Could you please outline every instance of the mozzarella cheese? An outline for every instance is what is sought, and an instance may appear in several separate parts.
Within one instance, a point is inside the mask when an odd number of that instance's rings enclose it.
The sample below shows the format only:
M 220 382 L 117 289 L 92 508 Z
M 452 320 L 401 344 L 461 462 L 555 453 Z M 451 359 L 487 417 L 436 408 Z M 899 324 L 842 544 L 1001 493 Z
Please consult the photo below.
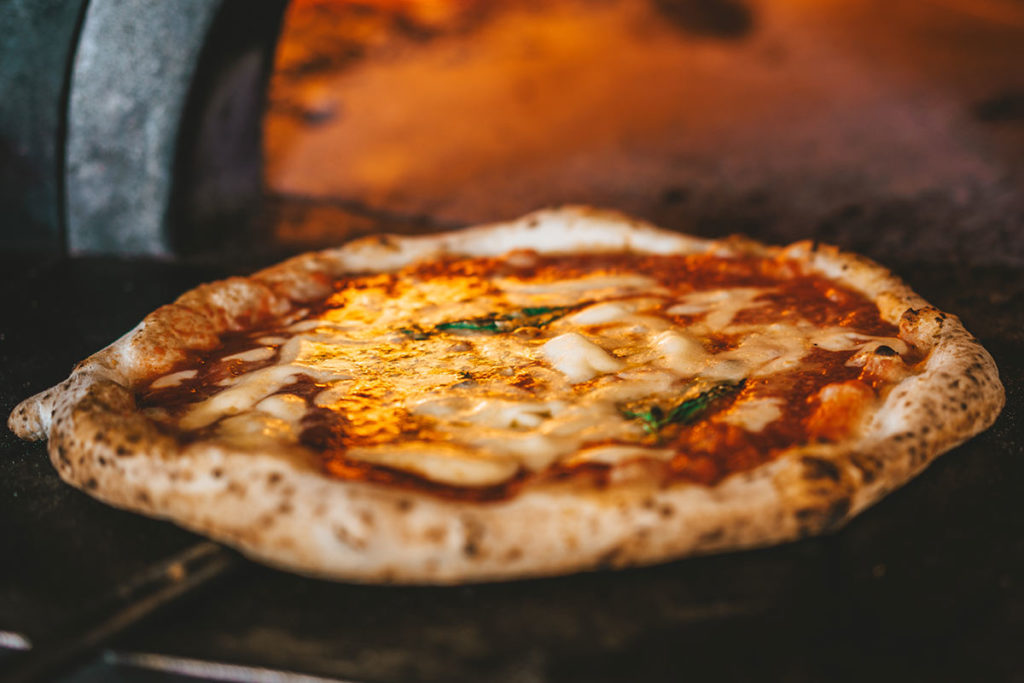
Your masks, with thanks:
M 187 431 L 214 426 L 218 438 L 229 445 L 250 449 L 256 442 L 298 443 L 308 409 L 305 399 L 282 391 L 299 381 L 316 384 L 311 405 L 340 413 L 359 441 L 345 451 L 346 457 L 409 472 L 448 486 L 486 486 L 504 482 L 522 470 L 537 471 L 559 462 L 591 462 L 612 465 L 640 459 L 667 460 L 674 454 L 648 435 L 640 421 L 624 416 L 624 406 L 643 399 L 672 402 L 696 386 L 768 376 L 794 370 L 813 349 L 868 352 L 884 344 L 903 354 L 908 348 L 900 339 L 864 335 L 839 326 L 823 328 L 801 319 L 758 325 L 736 323 L 739 312 L 763 307 L 767 288 L 741 287 L 692 292 L 674 297 L 656 282 L 641 275 L 599 276 L 551 282 L 498 278 L 485 287 L 469 278 L 451 277 L 404 285 L 389 292 L 374 286 L 338 292 L 326 312 L 255 338 L 260 345 L 222 357 L 226 361 L 273 361 L 264 367 L 223 379 L 224 389 L 189 406 L 177 423 Z M 784 401 L 770 398 L 738 401 L 713 419 L 757 434 L 783 415 Z M 502 330 L 435 328 L 452 320 L 492 322 L 497 311 L 546 311 L 555 306 L 570 308 L 532 329 L 523 313 L 502 319 Z M 153 388 L 172 387 L 195 375 L 186 370 L 155 380 Z M 412 441 L 393 438 L 409 423 L 427 435 Z M 704 341 L 712 333 L 736 340 L 718 351 Z

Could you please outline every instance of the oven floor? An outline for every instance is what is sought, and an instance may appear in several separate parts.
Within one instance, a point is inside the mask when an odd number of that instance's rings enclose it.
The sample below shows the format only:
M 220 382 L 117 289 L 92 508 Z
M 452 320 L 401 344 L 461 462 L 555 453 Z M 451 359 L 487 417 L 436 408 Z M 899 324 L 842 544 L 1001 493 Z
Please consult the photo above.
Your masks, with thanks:
M 1024 628 L 1024 360 L 1024 271 L 1008 268 L 955 267 L 940 264 L 888 263 L 925 297 L 960 316 L 996 357 L 1009 393 L 1006 410 L 991 430 L 941 458 L 929 470 L 834 535 L 763 550 L 687 560 L 653 568 L 503 584 L 448 588 L 373 587 L 335 584 L 288 575 L 239 560 L 226 577 L 193 593 L 117 639 L 97 657 L 66 676 L 67 681 L 241 680 L 464 681 L 786 680 L 790 681 L 1023 680 L 1024 663 L 1018 651 Z M 61 483 L 48 463 L 43 444 L 21 442 L 4 428 L 0 443 L 0 647 L 44 643 L 87 617 L 93 605 L 159 561 L 198 544 L 202 539 L 171 525 L 109 508 Z M 148 312 L 198 282 L 229 273 L 214 267 L 89 259 L 39 264 L 5 257 L 0 260 L 0 412 L 5 416 L 19 400 L 64 378 L 74 362 L 115 339 Z M 0 648 L 0 671 L 19 654 Z

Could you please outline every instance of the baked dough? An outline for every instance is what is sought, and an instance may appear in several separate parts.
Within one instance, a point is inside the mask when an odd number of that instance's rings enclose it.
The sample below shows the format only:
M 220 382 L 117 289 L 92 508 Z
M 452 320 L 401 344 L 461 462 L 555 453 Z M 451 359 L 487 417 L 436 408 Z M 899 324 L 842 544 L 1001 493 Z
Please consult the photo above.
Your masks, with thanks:
M 693 554 L 761 546 L 831 531 L 925 468 L 934 458 L 991 425 L 1005 400 L 993 359 L 952 315 L 935 310 L 887 270 L 872 261 L 809 241 L 773 248 L 739 237 L 714 242 L 662 230 L 619 214 L 579 207 L 536 212 L 515 221 L 420 237 L 377 236 L 294 258 L 255 274 L 200 286 L 156 311 L 118 341 L 78 364 L 66 381 L 23 402 L 10 414 L 9 427 L 24 439 L 48 438 L 51 460 L 65 481 L 112 505 L 172 521 L 226 543 L 263 562 L 305 574 L 365 582 L 444 583 L 497 580 L 654 563 Z M 251 450 L 205 438 L 183 440 L 138 406 L 137 390 L 178 371 L 188 354 L 217 347 L 224 334 L 260 327 L 330 295 L 337 280 L 355 273 L 389 273 L 414 263 L 451 257 L 496 257 L 515 250 L 532 250 L 542 255 L 626 251 L 637 254 L 707 253 L 726 258 L 749 256 L 784 259 L 864 295 L 876 304 L 882 320 L 899 327 L 899 338 L 921 355 L 913 373 L 888 387 L 853 431 L 838 439 L 798 443 L 767 462 L 708 484 L 624 476 L 602 487 L 570 479 L 539 482 L 500 499 L 483 501 L 439 495 L 429 489 L 327 476 L 318 460 L 301 446 Z M 771 419 L 768 408 L 749 419 Z M 559 347 L 547 351 L 556 368 Z

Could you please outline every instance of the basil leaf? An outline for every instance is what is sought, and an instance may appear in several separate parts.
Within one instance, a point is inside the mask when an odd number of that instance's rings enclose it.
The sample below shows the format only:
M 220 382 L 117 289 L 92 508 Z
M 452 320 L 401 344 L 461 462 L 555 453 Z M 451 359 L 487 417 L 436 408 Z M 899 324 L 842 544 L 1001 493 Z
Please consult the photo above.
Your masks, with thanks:
M 405 330 L 413 328 L 401 328 L 401 332 L 410 336 L 415 339 L 423 339 L 434 333 L 455 330 L 462 330 L 483 331 L 495 333 L 510 331 L 520 327 L 543 327 L 571 312 L 589 304 L 588 302 L 569 306 L 530 307 L 504 314 L 494 314 L 473 318 L 440 323 L 430 330 L 423 330 L 419 328 L 414 328 L 415 334 L 421 334 L 425 336 L 415 336 Z
M 692 398 L 684 400 L 667 411 L 655 403 L 641 412 L 623 409 L 619 411 L 625 419 L 637 419 L 642 421 L 642 426 L 645 432 L 656 435 L 668 424 L 691 424 L 701 417 L 717 399 L 735 393 L 741 389 L 745 381 L 734 383 L 725 382 L 715 385 Z

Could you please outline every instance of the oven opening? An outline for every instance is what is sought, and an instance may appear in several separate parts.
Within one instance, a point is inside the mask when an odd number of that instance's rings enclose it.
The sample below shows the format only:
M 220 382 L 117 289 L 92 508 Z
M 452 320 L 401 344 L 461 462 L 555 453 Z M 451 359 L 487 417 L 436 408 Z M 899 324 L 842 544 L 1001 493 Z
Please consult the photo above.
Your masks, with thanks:
M 416 233 L 509 218 L 546 206 L 577 202 L 621 210 L 661 225 L 711 237 L 742 232 L 774 243 L 812 237 L 877 256 L 897 250 L 945 254 L 963 237 L 934 230 L 935 218 L 985 220 L 1014 211 L 1006 179 L 1021 171 L 1020 162 L 995 152 L 1005 131 L 984 118 L 984 108 L 964 112 L 962 101 L 983 102 L 1015 79 L 1013 40 L 1024 15 L 1014 2 L 942 0 L 906 5 L 739 0 L 300 0 L 262 4 L 226 1 L 207 39 L 179 139 L 172 249 L 181 254 L 261 253 L 270 258 L 381 231 Z M 998 235 L 987 230 L 965 249 L 998 253 Z M 963 59 L 953 45 L 970 45 L 970 61 Z
M 286 11 L 263 121 L 264 181 L 273 238 L 284 246 L 319 246 L 382 226 L 392 230 L 417 231 L 509 218 L 540 207 L 570 202 L 601 204 L 669 222 L 706 168 L 729 128 L 758 115 L 734 104 L 759 79 L 757 48 L 741 48 L 756 26 L 753 10 L 732 0 L 584 0 L 491 2 L 482 0 L 385 0 L 373 3 L 295 0 Z

